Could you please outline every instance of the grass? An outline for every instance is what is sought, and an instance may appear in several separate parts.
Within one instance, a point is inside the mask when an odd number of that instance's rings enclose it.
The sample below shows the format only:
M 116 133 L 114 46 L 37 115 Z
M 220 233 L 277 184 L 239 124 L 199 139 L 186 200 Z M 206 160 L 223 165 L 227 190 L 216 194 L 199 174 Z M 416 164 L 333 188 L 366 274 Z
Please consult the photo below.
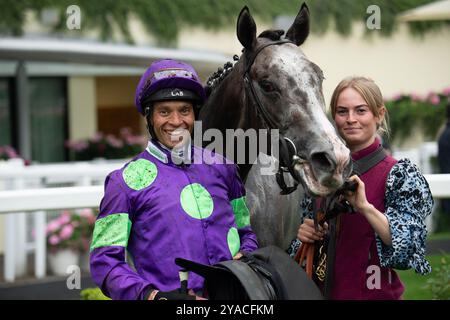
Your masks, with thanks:
M 435 270 L 442 265 L 442 258 L 446 255 L 444 253 L 440 254 L 429 255 L 425 257 L 430 263 L 433 270 L 430 274 L 425 276 L 418 274 L 413 270 L 396 270 L 397 274 L 398 274 L 405 286 L 405 291 L 403 297 L 406 300 L 431 300 L 433 297 L 430 289 L 424 288 L 427 282 L 427 280 L 433 278 L 435 275 Z M 429 234 L 427 237 L 427 241 L 440 240 L 450 240 L 450 232 L 447 227 L 447 230 L 443 230 L 437 233 Z M 446 298 L 450 300 L 450 296 Z
M 431 241 L 436 240 L 450 240 L 450 231 L 448 231 L 444 232 L 434 233 L 427 236 L 427 240 Z
M 431 300 L 433 297 L 431 291 L 423 287 L 427 284 L 427 280 L 434 276 L 434 270 L 441 265 L 441 260 L 444 255 L 430 255 L 426 257 L 432 266 L 433 270 L 430 274 L 426 275 L 421 275 L 417 273 L 413 270 L 396 270 L 397 273 L 405 286 L 405 291 L 402 299 L 409 300 Z M 447 298 L 450 299 L 450 297 Z

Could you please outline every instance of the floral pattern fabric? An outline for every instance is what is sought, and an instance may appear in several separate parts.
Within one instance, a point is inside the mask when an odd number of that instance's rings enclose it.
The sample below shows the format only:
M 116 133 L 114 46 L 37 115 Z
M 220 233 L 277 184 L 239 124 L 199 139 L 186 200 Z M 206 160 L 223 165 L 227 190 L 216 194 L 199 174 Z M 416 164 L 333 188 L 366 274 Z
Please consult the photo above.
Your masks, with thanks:
M 386 183 L 385 200 L 385 214 L 389 222 L 392 240 L 392 246 L 385 245 L 380 238 L 376 235 L 376 244 L 381 266 L 399 269 L 408 269 L 413 268 L 417 273 L 424 274 L 431 272 L 431 268 L 429 262 L 425 260 L 425 250 L 426 246 L 425 242 L 427 233 L 425 222 L 426 217 L 431 214 L 434 203 L 428 183 L 416 165 L 412 163 L 409 159 L 400 159 L 392 168 L 388 175 Z M 302 219 L 313 217 L 312 198 L 306 197 L 301 202 L 300 206 Z M 300 239 L 295 239 L 291 243 L 287 251 L 293 258 L 301 243 Z
M 392 168 L 386 182 L 385 203 L 385 214 L 389 222 L 392 239 L 392 246 L 386 246 L 377 235 L 377 247 L 381 266 L 399 269 L 408 269 L 413 268 L 417 273 L 424 274 L 431 272 L 430 264 L 424 258 L 426 245 L 425 244 L 427 232 L 425 221 L 426 217 L 431 214 L 434 202 L 428 183 L 420 172 L 417 166 L 408 159 L 402 159 Z

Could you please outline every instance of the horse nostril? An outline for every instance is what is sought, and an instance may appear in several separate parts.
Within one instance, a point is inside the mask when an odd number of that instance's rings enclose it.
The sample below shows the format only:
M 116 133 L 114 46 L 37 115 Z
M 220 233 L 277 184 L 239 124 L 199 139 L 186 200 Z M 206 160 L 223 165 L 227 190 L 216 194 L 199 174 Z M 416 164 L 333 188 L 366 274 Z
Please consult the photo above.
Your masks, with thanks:
M 313 167 L 317 170 L 319 170 L 327 172 L 332 172 L 335 170 L 336 166 L 336 161 L 335 161 L 333 156 L 326 152 L 316 152 L 311 155 L 311 162 Z

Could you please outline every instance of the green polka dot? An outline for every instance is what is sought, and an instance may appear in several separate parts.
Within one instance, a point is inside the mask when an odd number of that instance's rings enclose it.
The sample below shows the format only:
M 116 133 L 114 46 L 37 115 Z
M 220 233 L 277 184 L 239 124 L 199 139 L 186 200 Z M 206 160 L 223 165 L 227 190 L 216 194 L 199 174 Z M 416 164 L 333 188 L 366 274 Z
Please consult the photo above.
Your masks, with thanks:
M 136 190 L 140 190 L 147 187 L 153 183 L 157 176 L 158 171 L 155 164 L 147 160 L 143 159 L 140 159 L 129 163 L 123 172 L 123 178 L 127 185 L 132 189 Z
M 238 232 L 236 228 L 232 227 L 228 232 L 227 237 L 227 241 L 230 252 L 233 258 L 239 251 L 240 247 L 240 240 Z
M 214 207 L 213 201 L 211 196 L 209 192 L 201 185 L 197 183 L 193 183 L 195 184 L 190 184 L 184 187 L 180 195 L 180 202 L 182 207 L 184 211 L 192 217 L 198 219 L 203 219 L 208 217 L 212 214 Z

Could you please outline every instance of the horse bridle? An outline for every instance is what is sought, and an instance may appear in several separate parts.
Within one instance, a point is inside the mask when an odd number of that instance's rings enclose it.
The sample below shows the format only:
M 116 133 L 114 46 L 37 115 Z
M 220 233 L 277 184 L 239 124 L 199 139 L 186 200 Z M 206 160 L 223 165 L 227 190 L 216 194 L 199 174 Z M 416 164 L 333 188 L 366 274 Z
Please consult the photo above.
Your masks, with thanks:
M 289 194 L 296 190 L 300 181 L 298 179 L 294 169 L 295 164 L 302 160 L 298 156 L 296 147 L 292 140 L 283 136 L 280 132 L 280 163 L 278 171 L 276 174 L 276 180 L 281 190 L 280 194 L 285 195 Z M 284 39 L 265 44 L 258 48 L 251 56 L 246 55 L 243 78 L 245 86 L 246 94 L 252 98 L 256 107 L 256 111 L 267 125 L 268 129 L 279 129 L 276 122 L 261 102 L 257 94 L 250 78 L 250 70 L 258 54 L 266 47 L 274 45 L 279 45 L 287 43 L 294 43 L 288 39 Z M 293 186 L 287 186 L 284 177 L 284 172 L 289 172 L 295 181 Z

